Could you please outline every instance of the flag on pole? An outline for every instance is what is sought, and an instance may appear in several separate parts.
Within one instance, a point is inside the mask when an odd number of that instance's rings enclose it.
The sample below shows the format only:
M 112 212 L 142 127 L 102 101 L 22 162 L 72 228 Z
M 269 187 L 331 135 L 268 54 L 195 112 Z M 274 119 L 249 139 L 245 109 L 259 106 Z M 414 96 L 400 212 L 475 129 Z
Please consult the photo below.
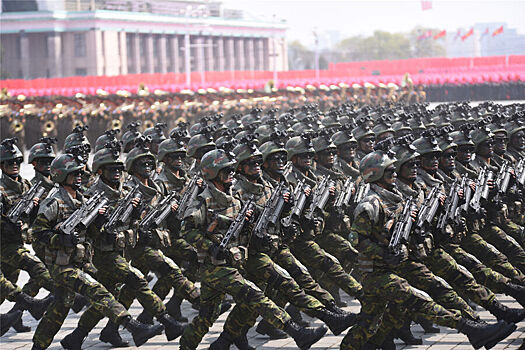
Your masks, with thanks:
M 427 30 L 429 31 L 426 31 L 422 34 L 418 36 L 417 40 L 422 40 L 427 39 L 431 37 L 432 37 L 433 33 L 432 35 L 432 30 Z
M 489 35 L 489 29 L 488 26 L 482 34 L 480 38 L 482 38 L 487 35 Z
M 421 3 L 422 11 L 429 10 L 433 9 L 432 8 L 432 0 L 421 0 Z
M 438 39 L 446 36 L 446 30 L 443 30 L 433 36 L 433 39 L 436 40 Z
M 461 37 L 461 29 L 458 29 L 454 38 L 454 40 L 456 40 Z
M 461 40 L 464 41 L 474 33 L 474 29 L 472 27 L 467 33 L 462 36 L 461 35 Z
M 500 26 L 499 28 L 495 30 L 492 34 L 492 37 L 496 36 L 502 33 L 503 33 L 503 26 Z

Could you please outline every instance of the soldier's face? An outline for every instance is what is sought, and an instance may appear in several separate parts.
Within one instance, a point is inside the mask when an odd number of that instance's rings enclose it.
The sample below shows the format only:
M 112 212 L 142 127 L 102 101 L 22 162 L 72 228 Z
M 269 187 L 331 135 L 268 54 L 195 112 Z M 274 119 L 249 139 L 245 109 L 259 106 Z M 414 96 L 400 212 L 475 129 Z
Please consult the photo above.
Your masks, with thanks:
M 513 147 L 521 151 L 525 150 L 525 131 L 518 131 L 511 137 L 510 142 Z
M 394 133 L 390 132 L 386 132 L 377 137 L 377 138 L 376 142 L 379 142 L 386 139 L 390 137 L 394 137 Z
M 22 158 L 18 158 L 14 159 L 2 162 L 1 166 L 2 172 L 11 177 L 16 177 L 19 175 L 20 171 L 20 166 L 22 162 Z
M 317 155 L 317 159 L 321 165 L 325 166 L 327 168 L 332 168 L 334 164 L 336 151 L 335 149 L 330 149 L 318 153 Z
M 494 139 L 494 152 L 499 155 L 503 155 L 506 151 L 506 147 L 507 139 L 505 135 L 503 134 L 497 134 Z
M 38 158 L 37 160 L 33 162 L 34 167 L 36 171 L 37 171 L 45 176 L 49 176 L 50 174 L 50 166 L 53 159 L 54 158 Z
M 165 162 L 169 168 L 177 170 L 182 168 L 184 156 L 186 155 L 182 152 L 178 152 L 176 153 L 171 153 L 166 156 L 165 161 Z
M 102 168 L 102 174 L 103 180 L 109 184 L 111 186 L 118 186 L 120 183 L 122 175 L 123 167 L 122 165 L 107 165 Z
M 295 164 L 298 168 L 303 169 L 307 169 L 311 167 L 313 158 L 313 154 L 311 153 L 304 153 L 298 155 L 294 157 L 296 160 Z
M 268 170 L 275 173 L 282 174 L 287 160 L 287 156 L 284 152 L 280 152 L 278 153 L 274 153 L 268 156 L 263 166 Z
M 437 153 L 431 153 L 425 155 L 421 157 L 421 165 L 423 169 L 430 173 L 435 173 L 437 170 L 439 165 L 438 158 L 439 154 Z
M 220 170 L 218 174 L 217 179 L 222 183 L 226 190 L 230 188 L 233 182 L 235 171 L 233 167 L 228 167 Z
M 262 159 L 259 157 L 252 157 L 242 162 L 244 163 L 241 164 L 241 169 L 243 174 L 247 176 L 248 178 L 253 179 L 259 178 L 262 174 L 261 163 L 262 165 Z
M 338 156 L 345 160 L 345 161 L 350 162 L 354 160 L 356 153 L 357 144 L 355 143 L 349 143 L 341 145 L 340 145 L 337 150 L 338 150 Z
M 492 139 L 490 139 L 479 144 L 477 152 L 480 156 L 489 158 L 493 156 L 494 150 L 494 143 Z
M 420 163 L 416 160 L 411 160 L 407 162 L 406 162 L 401 166 L 400 171 L 399 177 L 404 180 L 410 183 L 412 183 L 416 180 L 417 176 L 417 171 L 419 164 Z
M 83 171 L 82 170 L 78 170 L 69 174 L 68 175 L 66 179 L 65 185 L 69 186 L 76 190 L 77 190 L 81 187 L 82 181 L 82 175 Z
M 373 152 L 374 150 L 375 139 L 374 136 L 368 136 L 358 141 L 359 148 L 363 151 L 363 152 L 367 154 Z
M 472 158 L 472 154 L 474 150 L 473 146 L 468 145 L 458 146 L 457 160 L 461 162 L 462 163 L 466 164 L 470 162 Z
M 453 149 L 449 149 L 442 153 L 442 154 L 439 161 L 440 163 L 439 167 L 447 172 L 453 171 L 456 168 L 455 163 L 455 157 L 457 156 L 457 152 Z
M 384 170 L 384 172 L 382 180 L 385 185 L 389 188 L 393 187 L 397 178 L 397 173 L 396 173 L 394 165 L 391 165 Z
M 155 162 L 152 158 L 148 157 L 143 157 L 135 161 L 133 165 L 133 173 L 143 178 L 149 178 L 153 173 L 155 166 Z

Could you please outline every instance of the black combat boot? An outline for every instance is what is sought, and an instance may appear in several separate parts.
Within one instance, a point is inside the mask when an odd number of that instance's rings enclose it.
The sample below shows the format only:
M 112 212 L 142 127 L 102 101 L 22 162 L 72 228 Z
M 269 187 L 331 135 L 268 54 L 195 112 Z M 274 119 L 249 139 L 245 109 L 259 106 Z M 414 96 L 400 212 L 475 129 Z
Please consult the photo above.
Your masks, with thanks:
M 285 311 L 289 314 L 293 321 L 302 327 L 307 327 L 310 325 L 309 322 L 305 321 L 302 316 L 300 310 L 295 307 L 294 305 L 290 304 L 285 308 Z
M 514 283 L 508 283 L 506 287 L 505 294 L 510 296 L 514 298 L 522 307 L 525 307 L 525 287 L 520 285 L 512 284 Z
M 52 295 L 47 297 L 43 299 L 36 299 L 24 293 L 19 293 L 16 297 L 16 303 L 13 309 L 27 310 L 36 320 L 40 320 L 43 316 L 49 305 L 54 299 Z
M 169 341 L 173 340 L 181 336 L 185 329 L 186 325 L 182 324 L 166 313 L 156 316 L 156 319 L 164 326 L 166 338 Z
M 273 340 L 278 339 L 283 339 L 288 338 L 288 334 L 276 328 L 267 322 L 266 320 L 262 319 L 259 323 L 256 328 L 256 332 L 262 335 L 266 335 L 270 337 L 269 338 Z
M 501 303 L 495 298 L 490 305 L 486 306 L 486 309 L 492 314 L 499 320 L 503 320 L 509 323 L 516 323 L 520 322 L 525 319 L 525 309 L 517 309 L 509 308 Z
M 33 344 L 31 350 L 43 350 L 45 349 L 36 344 Z
M 135 346 L 139 347 L 145 343 L 151 338 L 157 335 L 160 335 L 165 328 L 161 325 L 147 325 L 140 322 L 128 316 L 123 323 L 124 327 L 131 333 L 135 344 Z
M 422 318 L 418 318 L 416 322 L 421 326 L 426 334 L 435 334 L 440 333 L 440 328 L 435 326 L 434 326 L 432 322 Z
M 115 348 L 129 347 L 129 343 L 127 341 L 123 340 L 118 331 L 119 326 L 112 321 L 108 321 L 107 325 L 103 328 L 98 339 L 103 342 L 111 344 Z
M 142 313 L 137 317 L 137 321 L 138 321 L 144 324 L 152 325 L 154 324 L 153 319 L 153 315 L 146 310 L 144 309 Z
M 481 323 L 464 318 L 461 318 L 457 326 L 457 330 L 461 333 L 466 334 L 473 348 L 478 349 L 484 346 L 487 350 L 491 348 L 511 334 L 516 329 L 516 325 L 507 323 L 503 321 L 499 321 L 498 323 L 486 325 Z
M 315 316 L 323 321 L 328 327 L 334 335 L 338 335 L 356 323 L 357 318 L 356 314 L 349 313 L 345 315 L 332 312 L 327 309 L 315 310 Z
M 291 336 L 294 340 L 297 346 L 302 350 L 307 350 L 324 336 L 328 330 L 326 326 L 321 326 L 316 328 L 310 327 L 301 327 L 294 322 L 290 320 L 285 326 L 284 331 Z
M 239 337 L 233 339 L 234 346 L 235 345 L 238 349 L 239 350 L 255 350 L 255 348 L 249 345 L 249 343 L 247 337 L 247 333 L 250 327 L 246 326 L 245 326 Z
M 420 338 L 416 338 L 413 334 L 410 327 L 411 323 L 411 321 L 407 321 L 396 333 L 396 337 L 400 339 L 407 345 L 422 345 L 424 341 Z
M 340 306 L 337 306 L 335 301 L 334 301 L 326 306 L 326 308 L 330 311 L 334 312 L 335 313 L 342 314 L 346 314 L 347 312 L 339 307 Z
M 176 320 L 180 322 L 188 322 L 188 318 L 184 317 L 181 312 L 181 307 L 182 299 L 180 298 L 175 295 L 174 294 L 166 305 L 166 307 L 168 314 Z
M 71 308 L 75 313 L 79 313 L 88 303 L 89 302 L 87 298 L 82 295 L 75 293 L 75 295 L 72 307 Z
M 64 349 L 71 350 L 81 350 L 82 343 L 83 343 L 88 334 L 88 332 L 84 329 L 80 327 L 76 327 L 73 332 L 69 334 L 60 341 L 61 344 Z
M 5 334 L 9 329 L 12 326 L 21 319 L 23 311 L 19 310 L 15 310 L 15 311 L 0 315 L 0 336 Z
M 11 326 L 17 333 L 24 333 L 29 332 L 31 331 L 31 327 L 24 325 L 23 322 L 22 318 L 21 318 Z M 16 311 L 15 309 L 14 311 Z M 10 312 L 12 312 L 11 310 Z
M 382 350 L 395 350 L 396 348 L 396 346 L 394 342 L 394 337 L 390 334 L 387 336 L 386 336 L 383 342 L 379 348 Z
M 219 336 L 215 341 L 210 344 L 209 350 L 229 350 L 232 344 L 233 344 L 233 340 L 232 337 L 227 331 L 223 330 Z

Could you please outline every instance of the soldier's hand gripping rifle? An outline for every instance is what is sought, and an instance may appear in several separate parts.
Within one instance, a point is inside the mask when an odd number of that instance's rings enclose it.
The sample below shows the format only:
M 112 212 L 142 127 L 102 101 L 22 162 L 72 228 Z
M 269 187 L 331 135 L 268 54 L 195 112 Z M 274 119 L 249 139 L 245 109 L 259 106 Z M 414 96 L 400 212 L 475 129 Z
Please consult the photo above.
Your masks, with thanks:
M 199 192 L 199 188 L 198 183 L 199 175 L 194 175 L 187 187 L 180 201 L 180 203 L 176 213 L 176 218 L 181 221 L 184 217 L 184 214 L 187 209 L 194 200 Z
M 495 182 L 498 191 L 494 200 L 498 202 L 502 201 L 506 195 L 511 181 L 513 168 L 510 165 L 508 161 L 505 161 L 501 167 L 496 178 Z
M 132 188 L 124 198 L 120 200 L 117 207 L 113 211 L 104 226 L 104 230 L 107 232 L 112 232 L 118 227 L 128 222 L 129 219 L 134 208 L 133 201 L 136 199 L 141 200 L 142 195 L 139 189 L 139 185 L 137 184 Z
M 149 232 L 157 227 L 168 217 L 171 212 L 172 204 L 177 202 L 175 198 L 177 194 L 177 191 L 172 191 L 170 194 L 163 198 L 161 202 L 154 207 L 149 210 L 144 218 L 140 221 L 139 226 L 139 232 Z
M 233 221 L 230 225 L 226 233 L 223 237 L 219 244 L 218 249 L 213 251 L 213 256 L 216 260 L 218 258 L 217 254 L 226 252 L 229 242 L 235 237 L 239 237 L 240 234 L 246 222 L 246 214 L 249 210 L 253 210 L 255 206 L 254 197 L 252 194 L 245 203 Z
M 266 203 L 261 214 L 258 218 L 255 225 L 253 233 L 258 238 L 264 238 L 267 234 L 268 226 L 271 225 L 275 226 L 279 218 L 284 207 L 285 201 L 283 195 L 286 189 L 285 184 L 282 180 L 278 186 L 274 189 L 270 198 Z
M 7 214 L 7 217 L 11 223 L 16 224 L 23 216 L 28 217 L 31 213 L 35 207 L 34 200 L 36 198 L 42 199 L 41 196 L 45 193 L 45 188 L 41 179 L 31 187 L 14 206 L 13 205 Z
M 291 227 L 294 219 L 298 221 L 301 216 L 305 206 L 307 197 L 305 193 L 306 190 L 310 189 L 310 186 L 305 184 L 305 180 L 302 180 L 297 183 L 292 196 L 294 201 L 294 204 L 290 212 L 290 214 L 281 220 L 281 224 L 286 228 Z
M 415 204 L 415 200 L 411 197 L 405 204 L 401 215 L 396 222 L 393 229 L 391 238 L 388 246 L 391 251 L 396 255 L 401 254 L 402 249 L 402 245 L 408 244 L 409 236 L 412 229 L 413 221 L 412 212 L 417 208 Z
M 305 218 L 312 221 L 314 213 L 318 209 L 323 210 L 327 203 L 330 195 L 330 187 L 334 187 L 334 182 L 329 179 L 330 175 L 322 178 L 319 184 L 315 187 L 312 195 L 312 199 L 310 205 L 305 214 Z
M 475 182 L 475 190 L 469 203 L 469 205 L 473 212 L 477 213 L 478 215 L 481 211 L 481 204 L 480 204 L 483 192 L 484 185 L 485 183 L 486 173 L 486 169 L 484 168 L 482 169 L 481 169 Z
M 432 227 L 434 219 L 437 213 L 440 206 L 440 198 L 443 194 L 439 191 L 437 186 L 434 186 L 429 193 L 425 199 L 421 207 L 418 212 L 414 229 L 418 236 L 417 239 L 423 240 Z
M 69 238 L 64 242 L 74 245 L 77 240 L 76 236 L 78 231 L 87 229 L 99 215 L 99 210 L 105 206 L 106 206 L 109 201 L 103 194 L 103 192 L 97 192 L 70 215 L 63 223 L 58 226 L 59 232 Z
M 341 214 L 345 212 L 346 209 L 350 206 L 350 202 L 355 191 L 355 184 L 351 178 L 347 178 L 343 186 L 343 188 L 338 195 L 334 203 L 334 207 L 336 211 Z
M 464 188 L 466 179 L 464 177 L 459 184 L 456 179 L 450 188 L 450 190 L 444 204 L 444 210 L 440 214 L 437 223 L 437 229 L 440 232 L 445 232 L 446 225 L 449 223 L 454 222 L 455 224 L 459 224 L 461 219 L 457 212 L 460 198 L 459 199 L 459 194 L 460 190 Z

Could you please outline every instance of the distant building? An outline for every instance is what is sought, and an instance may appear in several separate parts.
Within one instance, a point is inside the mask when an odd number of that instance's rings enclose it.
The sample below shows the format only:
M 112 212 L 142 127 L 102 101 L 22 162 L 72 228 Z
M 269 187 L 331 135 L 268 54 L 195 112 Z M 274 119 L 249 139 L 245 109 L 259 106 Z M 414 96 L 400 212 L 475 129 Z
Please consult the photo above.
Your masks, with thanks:
M 22 78 L 57 77 L 91 75 L 116 75 L 136 73 L 185 73 L 188 66 L 189 71 L 288 70 L 288 63 L 285 24 L 249 19 L 239 10 L 224 9 L 220 1 L 194 0 L 38 0 L 26 1 L 2 0 L 0 39 L 3 78 Z
M 474 34 L 463 41 L 460 37 L 468 32 L 471 28 L 462 28 L 458 29 L 454 32 L 448 32 L 445 42 L 447 57 L 469 57 L 490 56 L 513 55 L 520 55 L 525 54 L 525 35 L 517 33 L 516 29 L 509 28 L 506 23 L 478 23 L 473 26 L 474 30 Z M 503 32 L 495 36 L 491 35 L 503 25 Z

